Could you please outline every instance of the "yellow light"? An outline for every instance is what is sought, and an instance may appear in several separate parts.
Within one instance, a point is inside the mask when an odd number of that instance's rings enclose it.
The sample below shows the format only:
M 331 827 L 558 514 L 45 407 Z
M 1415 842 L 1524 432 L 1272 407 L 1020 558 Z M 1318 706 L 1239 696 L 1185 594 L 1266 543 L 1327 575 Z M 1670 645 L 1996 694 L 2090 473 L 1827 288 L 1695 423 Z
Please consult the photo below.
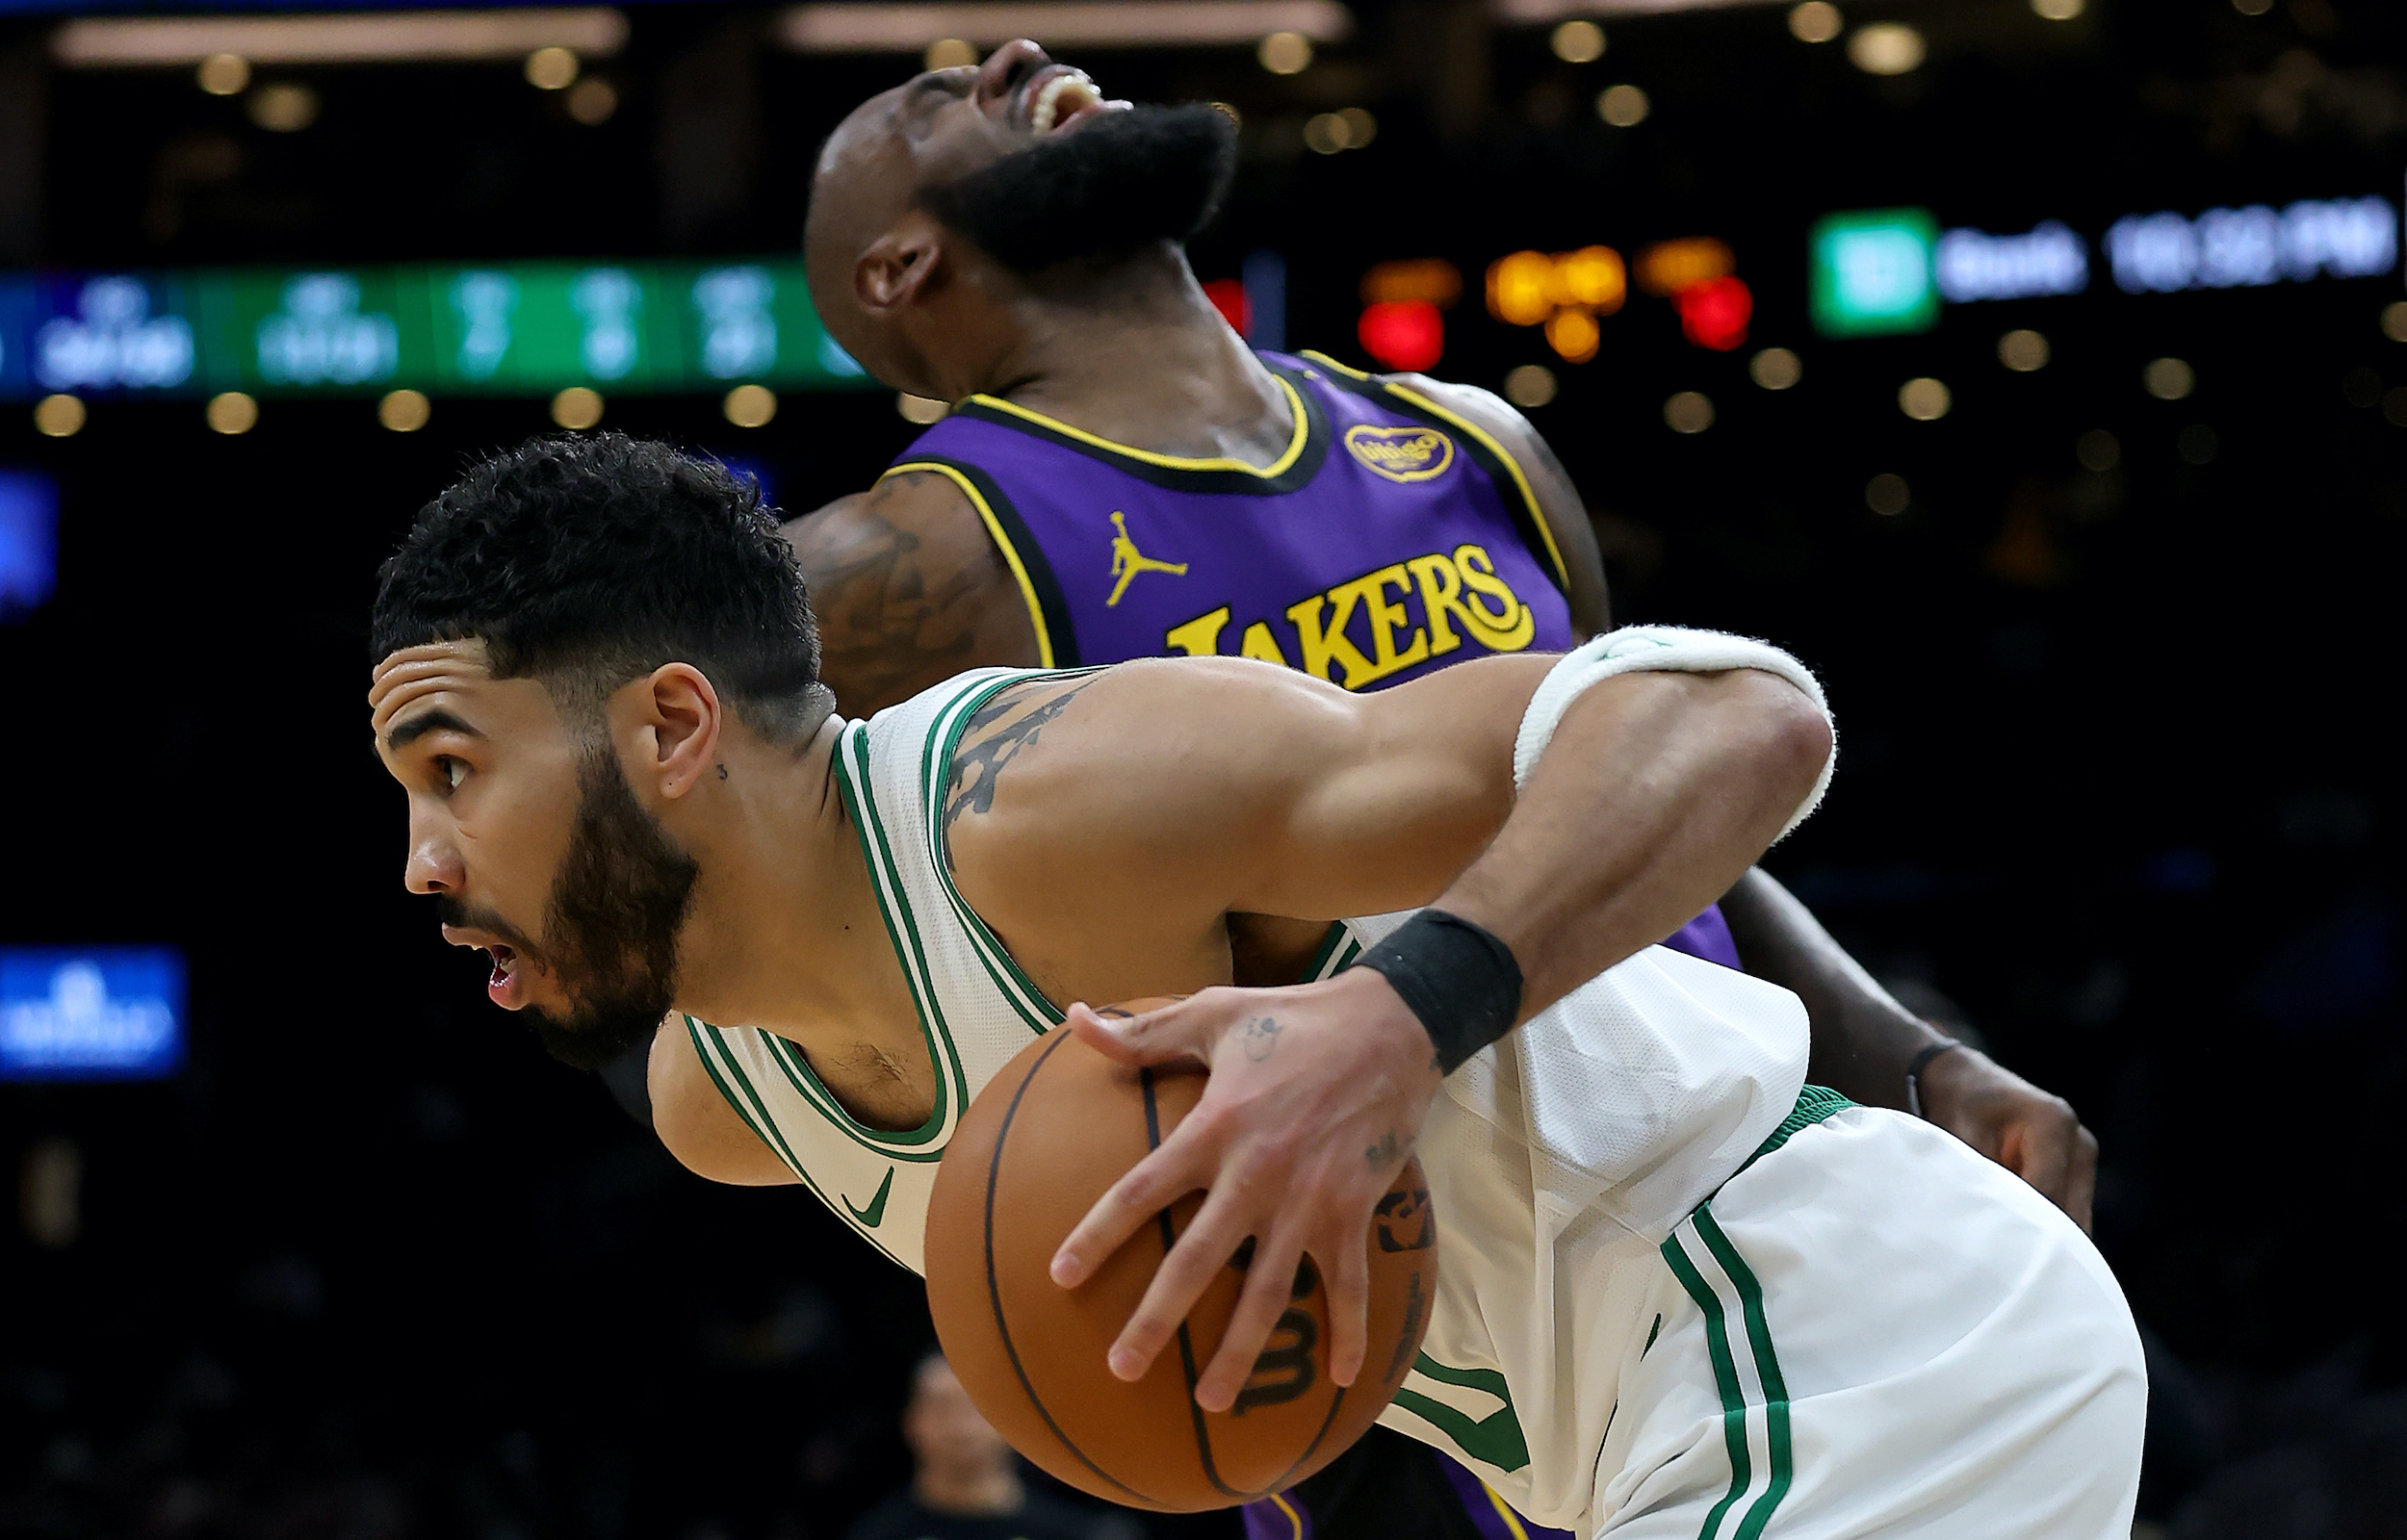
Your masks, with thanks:
M 2032 11 L 2042 18 L 2058 21 L 2070 20 L 2082 14 L 2085 9 L 2085 0 L 2031 0 Z
M 1860 28 L 1848 40 L 1848 56 L 1857 67 L 1869 73 L 1885 76 L 1902 75 L 1920 66 L 1927 56 L 1926 40 L 1917 29 L 1902 23 L 1879 22 Z
M 2195 386 L 2195 372 L 2187 362 L 2178 358 L 2165 357 L 2151 361 L 2142 372 L 2143 385 L 2150 395 L 2163 400 L 2182 399 L 2190 395 Z
M 1558 384 L 1554 372 L 1539 363 L 1519 366 L 1509 372 L 1504 380 L 1505 395 L 1515 406 L 1525 409 L 1534 409 L 1548 404 L 1557 396 Z
M 963 38 L 946 38 L 930 42 L 923 55 L 923 67 L 931 71 L 977 65 L 980 61 L 976 47 Z
M 1952 408 L 1952 393 L 1943 381 L 1930 377 L 1917 377 L 1906 382 L 1899 389 L 1898 399 L 1901 410 L 1907 416 L 1917 421 L 1934 421 L 1947 415 Z
M 1789 30 L 1798 39 L 1810 43 L 1827 42 L 1837 37 L 1843 29 L 1843 19 L 1836 6 L 1825 0 L 1804 0 L 1790 11 L 1788 21 Z
M 274 83 L 254 89 L 246 99 L 246 112 L 256 125 L 271 132 L 289 133 L 306 129 L 317 117 L 321 109 L 318 93 L 307 86 L 291 83 Z
M 1597 96 L 1595 105 L 1598 116 L 1609 125 L 1621 128 L 1632 127 L 1644 120 L 1651 111 L 1651 102 L 1646 92 L 1636 85 L 1622 84 L 1608 88 Z
M 1553 261 L 1544 254 L 1531 249 L 1508 254 L 1489 265 L 1486 278 L 1487 301 L 1490 314 L 1500 321 L 1518 325 L 1540 325 L 1553 311 Z
M 553 45 L 536 49 L 527 57 L 524 67 L 525 77 L 531 86 L 544 90 L 563 90 L 576 80 L 580 69 L 580 60 L 574 51 L 562 46 Z
M 1593 317 L 1580 310 L 1559 310 L 1546 321 L 1544 334 L 1549 344 L 1560 356 L 1572 363 L 1584 363 L 1593 358 L 1598 350 L 1599 329 Z
M 942 400 L 899 392 L 896 398 L 897 411 L 906 421 L 922 425 L 933 424 L 948 416 L 949 404 Z
M 246 433 L 255 426 L 259 418 L 259 407 L 254 398 L 243 392 L 225 392 L 213 397 L 207 402 L 204 415 L 208 425 L 218 433 L 230 436 Z
M 1272 73 L 1284 76 L 1300 73 L 1310 64 L 1313 55 L 1311 42 L 1299 33 L 1283 31 L 1273 33 L 1263 38 L 1256 53 L 1261 66 Z
M 1341 116 L 1333 112 L 1315 115 L 1307 121 L 1304 130 L 1304 141 L 1308 148 L 1319 154 L 1332 155 L 1346 149 L 1349 141 L 1347 125 Z
M 1348 148 L 1359 149 L 1366 147 L 1374 141 L 1378 131 L 1377 119 L 1369 111 L 1359 107 L 1350 107 L 1340 111 L 1338 115 L 1345 124 L 1348 136 Z
M 1892 517 L 1905 512 L 1910 502 L 1910 490 L 1904 478 L 1894 474 L 1883 473 L 1875 476 L 1867 483 L 1865 498 L 1868 506 L 1874 513 L 1886 517 Z
M 551 416 L 557 425 L 571 431 L 582 431 L 591 428 L 601 421 L 605 408 L 604 399 L 598 392 L 586 387 L 578 386 L 564 389 L 556 395 L 551 403 Z
M 1366 272 L 1358 289 L 1362 305 L 1408 300 L 1422 300 L 1448 309 L 1460 299 L 1462 277 L 1453 264 L 1437 258 L 1386 261 L 1377 264 Z
M 251 71 L 247 61 L 239 55 L 221 53 L 212 55 L 202 61 L 196 70 L 196 80 L 201 90 L 212 95 L 226 96 L 238 94 L 248 85 Z
M 1626 296 L 1627 272 L 1621 256 L 1612 248 L 1594 244 L 1555 258 L 1552 269 L 1551 296 L 1558 305 L 1581 306 L 1599 314 L 1612 314 L 1620 308 Z
M 615 88 L 601 78 L 588 77 L 579 81 L 568 93 L 566 105 L 569 116 L 585 126 L 597 126 L 613 116 L 619 105 L 619 97 Z
M 1564 22 L 1555 29 L 1550 39 L 1552 50 L 1558 58 L 1571 64 L 1587 64 L 1602 56 L 1606 50 L 1607 42 L 1603 30 L 1592 20 L 1576 19 Z
M 742 384 L 729 391 L 722 403 L 724 416 L 734 425 L 748 428 L 762 427 L 774 417 L 778 408 L 778 399 L 773 392 L 758 384 Z
M 2046 337 L 2037 331 L 2029 329 L 2015 329 L 2004 334 L 1997 345 L 1997 354 L 2003 366 L 2017 372 L 2031 372 L 2045 367 L 2052 357 L 2052 348 Z
M 2407 301 L 2394 301 L 2385 306 L 2381 313 L 2380 325 L 2385 336 L 2394 341 L 2407 342 Z
M 38 431 L 47 437 L 58 438 L 69 437 L 81 430 L 88 419 L 87 408 L 80 398 L 70 394 L 60 393 L 44 397 L 34 406 L 33 419 Z
M 1773 391 L 1783 391 L 1798 385 L 1802 375 L 1801 361 L 1797 353 L 1786 347 L 1773 346 L 1762 349 L 1754 355 L 1749 364 L 1750 378 L 1761 388 Z
M 1727 244 L 1713 238 L 1689 238 L 1658 243 L 1643 249 L 1637 258 L 1640 286 L 1649 294 L 1661 296 L 1671 296 L 1698 283 L 1724 276 L 1735 270 L 1735 258 Z
M 1701 433 L 1713 425 L 1717 414 L 1711 399 L 1700 392 L 1681 391 L 1668 398 L 1664 408 L 1664 421 L 1673 431 L 1686 435 Z
M 404 388 L 389 392 L 380 398 L 377 405 L 377 417 L 381 425 L 391 431 L 406 433 L 416 431 L 426 426 L 430 417 L 430 403 L 428 398 L 419 391 Z

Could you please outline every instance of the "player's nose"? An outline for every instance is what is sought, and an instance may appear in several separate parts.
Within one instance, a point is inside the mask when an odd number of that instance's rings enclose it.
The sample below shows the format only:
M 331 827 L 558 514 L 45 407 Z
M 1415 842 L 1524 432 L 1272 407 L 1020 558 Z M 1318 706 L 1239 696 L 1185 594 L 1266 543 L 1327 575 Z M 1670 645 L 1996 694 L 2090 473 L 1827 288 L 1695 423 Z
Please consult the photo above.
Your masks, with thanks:
M 463 885 L 463 870 L 454 845 L 431 820 L 412 817 L 404 871 L 405 887 L 412 893 L 423 895 L 459 891 Z
M 1043 48 L 1031 39 L 1022 38 L 1003 44 L 992 53 L 978 70 L 975 102 L 983 110 L 1004 97 L 1031 71 L 1049 62 L 1049 57 Z

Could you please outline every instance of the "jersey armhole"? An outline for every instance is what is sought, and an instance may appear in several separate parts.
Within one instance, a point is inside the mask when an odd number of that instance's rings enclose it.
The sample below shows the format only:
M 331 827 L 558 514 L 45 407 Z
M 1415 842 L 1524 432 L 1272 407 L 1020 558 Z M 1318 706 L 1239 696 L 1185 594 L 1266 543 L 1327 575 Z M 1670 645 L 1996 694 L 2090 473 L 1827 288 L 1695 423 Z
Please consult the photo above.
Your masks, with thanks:
M 985 473 L 968 463 L 934 455 L 916 455 L 893 464 L 879 478 L 912 471 L 939 475 L 951 481 L 973 507 L 1015 579 L 1036 637 L 1040 667 L 1048 669 L 1079 667 L 1078 652 L 1068 604 L 1041 548 L 1010 500 Z

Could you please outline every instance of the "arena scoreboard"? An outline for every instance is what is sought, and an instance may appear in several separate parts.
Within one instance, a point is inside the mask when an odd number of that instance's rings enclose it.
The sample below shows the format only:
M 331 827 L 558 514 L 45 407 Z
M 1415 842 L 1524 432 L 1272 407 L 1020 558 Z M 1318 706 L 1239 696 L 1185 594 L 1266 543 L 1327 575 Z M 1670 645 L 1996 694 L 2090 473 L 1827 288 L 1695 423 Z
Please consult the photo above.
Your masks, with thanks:
M 869 384 L 862 370 L 826 333 L 811 305 L 799 260 L 743 262 L 531 263 L 346 269 L 0 275 L 0 399 L 47 396 L 374 395 L 406 387 L 433 395 L 546 395 L 573 385 L 635 394 L 704 393 L 750 382 L 786 389 L 841 389 Z

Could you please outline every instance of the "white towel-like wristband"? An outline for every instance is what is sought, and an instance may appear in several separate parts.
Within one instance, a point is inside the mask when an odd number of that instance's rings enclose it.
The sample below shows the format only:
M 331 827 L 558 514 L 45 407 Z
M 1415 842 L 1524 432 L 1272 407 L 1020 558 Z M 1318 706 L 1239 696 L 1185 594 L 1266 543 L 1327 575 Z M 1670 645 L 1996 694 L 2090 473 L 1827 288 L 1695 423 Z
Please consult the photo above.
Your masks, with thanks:
M 1803 691 L 1829 721 L 1830 717 L 1824 691 L 1811 673 L 1789 654 L 1763 642 L 1712 631 L 1658 627 L 1632 627 L 1602 634 L 1564 655 L 1540 685 L 1524 714 L 1515 741 L 1514 766 L 1516 788 L 1523 785 L 1572 701 L 1598 681 L 1617 675 L 1643 671 L 1721 672 L 1737 669 L 1752 669 L 1773 674 Z M 1783 838 L 1815 809 L 1829 785 L 1835 766 L 1835 726 L 1833 746 L 1812 789 L 1779 834 Z

